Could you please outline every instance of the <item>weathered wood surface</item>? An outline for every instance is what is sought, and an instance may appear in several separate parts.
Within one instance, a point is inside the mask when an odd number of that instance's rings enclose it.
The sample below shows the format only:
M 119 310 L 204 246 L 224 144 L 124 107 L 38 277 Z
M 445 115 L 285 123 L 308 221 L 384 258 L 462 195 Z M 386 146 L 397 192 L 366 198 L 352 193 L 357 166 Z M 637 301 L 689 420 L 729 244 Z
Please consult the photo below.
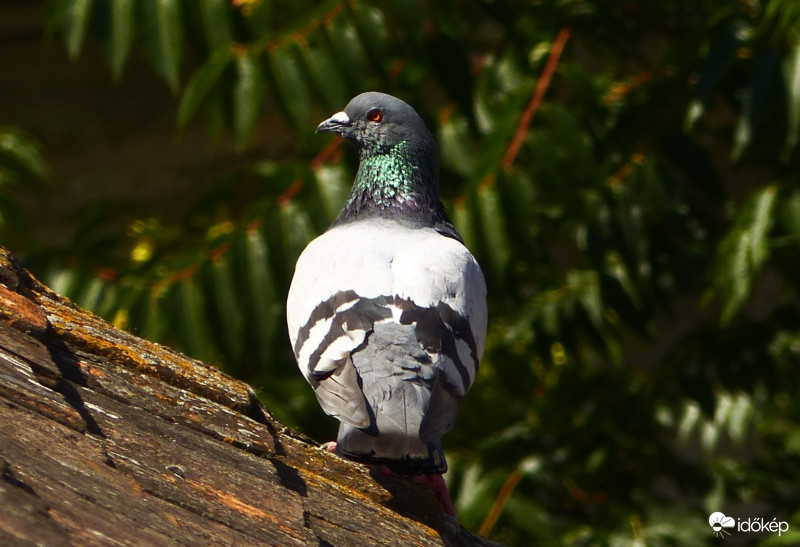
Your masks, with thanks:
M 366 467 L 336 458 L 274 420 L 248 386 L 203 363 L 119 330 L 49 290 L 18 266 L 12 256 L 0 248 L 0 545 L 442 545 L 484 545 L 488 542 L 464 532 L 454 519 L 444 514 L 429 490 L 398 477 L 372 476 Z

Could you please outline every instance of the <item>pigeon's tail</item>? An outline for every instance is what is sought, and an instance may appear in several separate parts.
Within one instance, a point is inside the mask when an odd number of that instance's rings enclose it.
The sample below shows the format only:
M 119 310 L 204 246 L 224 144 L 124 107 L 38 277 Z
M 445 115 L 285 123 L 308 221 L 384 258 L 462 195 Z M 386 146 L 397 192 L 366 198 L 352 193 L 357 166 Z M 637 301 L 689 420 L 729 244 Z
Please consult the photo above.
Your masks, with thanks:
M 423 443 L 417 438 L 414 449 L 407 448 L 398 453 L 394 452 L 393 447 L 387 443 L 388 439 L 382 435 L 374 437 L 365 431 L 343 423 L 340 427 L 337 442 L 337 453 L 352 460 L 369 464 L 384 464 L 394 473 L 409 475 L 432 474 L 441 474 L 447 472 L 447 463 L 439 440 L 427 443 Z M 396 442 L 392 444 L 401 444 Z
M 427 474 L 444 473 L 447 468 L 437 429 L 430 427 L 431 417 L 426 415 L 431 411 L 436 412 L 439 406 L 431 398 L 438 391 L 436 379 L 437 371 L 429 354 L 419 346 L 413 326 L 390 322 L 376 322 L 367 345 L 350 355 L 358 372 L 371 423 L 367 428 L 361 428 L 342 422 L 337 439 L 337 452 L 348 458 L 367 463 L 386 464 L 393 472 L 405 474 Z

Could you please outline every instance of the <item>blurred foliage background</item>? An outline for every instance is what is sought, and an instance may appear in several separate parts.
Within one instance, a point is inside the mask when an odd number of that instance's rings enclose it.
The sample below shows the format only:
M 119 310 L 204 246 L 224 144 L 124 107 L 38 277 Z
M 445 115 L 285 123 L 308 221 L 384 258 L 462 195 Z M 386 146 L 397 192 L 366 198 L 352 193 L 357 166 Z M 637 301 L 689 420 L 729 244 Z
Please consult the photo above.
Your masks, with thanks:
M 4 10 L 36 11 L 36 42 L 65 51 L 55 66 L 25 62 L 26 73 L 69 72 L 102 112 L 90 123 L 61 127 L 58 108 L 41 109 L 37 94 L 16 98 L 41 119 L 29 125 L 9 107 L 0 121 L 0 241 L 51 287 L 124 328 L 218 366 L 252 384 L 280 419 L 323 441 L 333 438 L 337 423 L 323 415 L 293 362 L 284 326 L 284 299 L 297 255 L 308 241 L 326 228 L 343 202 L 358 163 L 346 145 L 313 132 L 316 124 L 363 90 L 378 89 L 402 97 L 417 108 L 436 135 L 441 153 L 443 197 L 460 231 L 484 268 L 490 292 L 490 334 L 480 374 L 445 445 L 451 465 L 448 479 L 463 526 L 509 545 L 552 544 L 670 545 L 715 543 L 707 519 L 711 512 L 789 521 L 789 534 L 738 534 L 738 539 L 772 545 L 800 543 L 800 304 L 800 4 L 795 0 L 621 0 L 495 1 L 51 0 L 11 3 Z M 89 133 L 108 112 L 127 112 L 120 135 L 164 110 L 174 120 L 158 154 L 134 152 L 103 170 L 104 197 L 64 184 L 35 128 L 58 127 L 63 135 Z M 155 168 L 140 182 L 125 175 L 170 156 L 197 131 L 190 155 L 201 158 L 232 150 L 223 162 L 182 173 L 183 185 L 174 186 L 176 174 Z M 136 92 L 142 100 L 114 101 L 116 90 L 140 84 L 142 71 L 130 76 L 132 64 L 163 82 Z M 84 56 L 105 58 L 103 82 L 81 77 Z M 91 157 L 70 149 L 73 173 L 102 162 L 112 146 Z M 0 105 L 15 84 L 5 80 Z

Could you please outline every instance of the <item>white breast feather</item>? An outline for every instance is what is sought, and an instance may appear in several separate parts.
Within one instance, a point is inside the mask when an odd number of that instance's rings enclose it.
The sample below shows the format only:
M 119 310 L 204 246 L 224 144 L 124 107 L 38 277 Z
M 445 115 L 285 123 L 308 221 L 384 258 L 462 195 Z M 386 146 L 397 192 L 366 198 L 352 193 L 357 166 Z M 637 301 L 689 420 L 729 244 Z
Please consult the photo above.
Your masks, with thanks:
M 294 347 L 300 329 L 307 321 L 318 304 L 340 291 L 352 290 L 364 298 L 395 295 L 410 299 L 420 307 L 429 307 L 444 302 L 461 315 L 468 318 L 480 358 L 483 351 L 486 326 L 486 288 L 479 266 L 467 249 L 457 241 L 443 236 L 432 229 L 404 229 L 378 221 L 364 221 L 335 228 L 323 234 L 310 243 L 299 258 L 287 301 L 287 319 L 291 341 Z M 313 327 L 298 356 L 298 364 L 302 370 L 328 329 L 329 319 Z M 361 331 L 336 341 L 324 357 L 340 358 L 363 342 Z M 472 363 L 467 343 L 460 342 L 457 349 L 463 363 L 472 365 L 467 367 L 471 382 L 474 378 L 477 363 Z M 451 367 L 445 367 L 445 374 L 455 374 Z M 320 362 L 316 370 L 326 365 Z M 395 310 L 397 319 L 401 311 Z

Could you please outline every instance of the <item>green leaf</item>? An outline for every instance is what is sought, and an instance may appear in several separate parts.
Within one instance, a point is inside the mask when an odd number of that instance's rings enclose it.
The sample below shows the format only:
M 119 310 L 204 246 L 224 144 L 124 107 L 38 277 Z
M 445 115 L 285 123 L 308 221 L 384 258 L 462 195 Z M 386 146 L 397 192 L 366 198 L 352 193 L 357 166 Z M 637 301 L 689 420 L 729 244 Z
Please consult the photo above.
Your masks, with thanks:
M 463 196 L 454 201 L 452 209 L 453 211 L 453 222 L 459 232 L 464 240 L 466 246 L 474 252 L 477 244 L 477 238 L 472 204 L 468 203 L 468 199 Z
M 467 119 L 463 116 L 453 113 L 439 124 L 439 138 L 441 165 L 465 177 L 472 176 L 475 164 L 475 152 L 469 146 Z
M 92 276 L 77 294 L 73 296 L 74 301 L 80 306 L 92 311 L 96 312 L 102 297 L 104 288 L 104 283 L 98 276 Z
M 233 58 L 233 49 L 225 49 L 210 57 L 205 64 L 192 75 L 182 95 L 178 109 L 178 127 L 184 128 L 195 113 L 197 109 Z
M 690 101 L 685 118 L 684 125 L 684 130 L 687 132 L 691 131 L 697 121 L 703 114 L 705 110 L 704 104 L 700 99 L 695 98 Z
M 566 280 L 567 284 L 575 293 L 595 328 L 601 331 L 603 323 L 603 304 L 598 273 L 593 270 L 570 270 L 567 274 Z
M 689 437 L 699 424 L 701 419 L 701 410 L 699 405 L 694 402 L 685 402 L 684 411 L 679 423 L 677 431 L 677 438 L 682 442 L 687 442 Z
M 227 48 L 232 42 L 232 32 L 230 14 L 230 0 L 200 0 L 200 8 L 203 24 L 204 36 L 211 52 L 216 52 L 223 48 Z
M 307 67 L 309 80 L 313 83 L 315 90 L 321 95 L 326 110 L 332 111 L 341 110 L 349 98 L 347 92 L 345 84 L 328 47 L 312 47 L 306 44 L 302 44 L 298 46 Z
M 79 283 L 79 273 L 77 269 L 64 267 L 59 265 L 46 273 L 43 280 L 53 291 L 65 296 L 71 297 Z
M 49 173 L 38 143 L 26 134 L 14 128 L 0 126 L 0 186 L 10 182 L 26 182 L 38 184 L 44 181 Z
M 525 530 L 529 535 L 529 537 L 534 538 L 542 544 L 548 544 L 552 545 L 560 543 L 552 526 L 548 524 L 551 518 L 545 508 L 540 506 L 532 500 L 518 494 L 511 497 L 506 508 L 506 512 L 510 521 L 521 530 Z
M 277 302 L 277 288 L 269 267 L 270 257 L 269 249 L 262 233 L 257 227 L 247 229 L 245 236 L 245 271 L 247 276 L 248 300 L 247 304 L 250 310 L 256 342 L 256 352 L 262 365 L 271 365 L 274 361 L 272 341 L 278 325 L 279 312 L 282 308 Z
M 788 119 L 787 135 L 782 154 L 782 161 L 788 161 L 800 138 L 800 41 L 798 41 L 784 61 L 783 66 L 784 81 L 786 88 Z
M 753 102 L 752 91 L 746 91 L 742 100 L 742 113 L 739 117 L 734 131 L 733 140 L 733 146 L 731 154 L 731 160 L 734 161 L 738 160 L 742 153 L 749 145 L 752 139 L 753 128 L 752 125 L 752 116 L 748 114 L 752 107 Z
M 752 403 L 750 397 L 743 393 L 739 393 L 734 397 L 733 404 L 728 415 L 728 431 L 732 440 L 737 443 L 742 443 L 745 439 L 747 432 L 747 427 L 753 412 Z
M 298 257 L 307 244 L 312 240 L 315 235 L 312 224 L 307 212 L 299 207 L 294 201 L 288 201 L 280 205 L 280 212 L 281 234 L 284 250 L 284 262 L 287 272 L 290 279 L 294 271 L 294 266 Z
M 772 213 L 778 193 L 778 186 L 768 186 L 758 192 L 754 198 L 753 204 L 752 221 L 749 227 L 749 231 L 751 235 L 750 242 L 750 249 L 751 265 L 754 270 L 759 269 L 765 261 L 769 253 L 767 236 L 774 220 Z
M 48 0 L 44 2 L 43 19 L 45 36 L 50 36 L 60 31 L 66 32 L 66 26 L 65 22 L 69 15 L 69 12 L 72 7 L 72 3 L 68 0 Z
M 179 0 L 158 0 L 158 26 L 164 66 L 164 74 L 173 93 L 177 93 L 180 85 L 180 65 L 182 53 L 182 36 L 181 5 Z
M 134 10 L 135 4 L 134 0 L 114 0 L 111 4 L 111 23 L 110 58 L 112 77 L 117 83 L 120 80 L 124 66 L 131 52 L 134 34 Z
M 509 233 L 520 235 L 510 239 L 513 247 L 512 255 L 519 257 L 528 257 L 532 260 L 541 250 L 537 238 L 539 213 L 536 209 L 536 190 L 527 170 L 512 170 L 505 173 L 503 188 L 503 209 L 505 213 L 505 220 Z M 527 237 L 520 237 L 523 233 Z
M 144 307 L 141 322 L 141 333 L 143 337 L 149 340 L 157 342 L 163 342 L 169 329 L 168 323 L 169 319 L 163 305 L 167 299 L 167 295 L 174 289 L 174 286 L 166 287 L 158 283 L 149 290 L 141 303 Z
M 778 194 L 777 186 L 769 185 L 757 191 L 742 207 L 733 226 L 721 243 L 714 276 L 714 285 L 723 296 L 722 324 L 728 324 L 744 302 L 748 295 L 754 279 L 769 255 L 768 233 L 774 220 L 773 212 Z
M 73 0 L 70 4 L 68 15 L 65 21 L 65 29 L 67 49 L 69 57 L 73 60 L 77 59 L 81 51 L 91 18 L 93 0 Z
M 269 58 L 275 84 L 277 87 L 288 117 L 296 131 L 300 132 L 306 129 L 310 101 L 308 89 L 294 54 L 294 46 L 286 46 L 273 51 Z
M 264 80 L 257 54 L 249 50 L 237 53 L 236 60 L 236 81 L 234 86 L 233 119 L 233 131 L 236 142 L 240 145 L 244 144 L 252 133 L 257 121 L 264 91 Z
M 753 72 L 742 100 L 741 114 L 735 128 L 731 158 L 734 161 L 738 160 L 743 152 L 749 147 L 756 131 L 763 121 L 766 115 L 767 108 L 770 102 L 775 71 L 778 64 L 779 56 L 777 50 L 767 50 L 759 53 L 754 62 Z
M 737 21 L 712 41 L 700 72 L 694 98 L 691 102 L 685 118 L 684 127 L 686 131 L 690 131 L 704 111 L 704 101 L 708 99 L 732 64 L 735 58 L 737 50 L 741 47 L 743 38 L 747 28 Z
M 366 72 L 366 58 L 364 49 L 359 39 L 357 31 L 351 21 L 343 16 L 334 19 L 327 27 L 327 33 L 332 46 L 333 57 L 340 65 L 339 72 L 348 78 L 349 89 L 364 89 L 364 76 Z
M 350 175 L 347 169 L 341 164 L 324 165 L 315 170 L 314 175 L 317 187 L 328 221 L 331 222 L 335 219 L 345 202 L 349 192 L 350 182 Z
M 358 35 L 362 41 L 371 59 L 380 64 L 387 57 L 387 52 L 388 32 L 390 27 L 383 13 L 373 5 L 366 3 L 353 3 L 349 5 L 357 29 Z
M 492 270 L 498 282 L 502 283 L 511 257 L 510 244 L 504 220 L 504 216 L 496 184 L 490 186 L 486 185 L 477 190 L 477 204 L 486 243 L 486 247 L 490 258 Z
M 789 197 L 781 202 L 781 220 L 784 228 L 794 240 L 796 245 L 800 245 L 800 190 L 795 190 Z
M 163 77 L 172 92 L 177 94 L 180 84 L 180 66 L 182 55 L 183 29 L 181 4 L 180 0 L 153 0 L 142 5 L 144 10 L 145 37 L 151 60 L 158 73 Z
M 216 306 L 219 317 L 219 324 L 226 349 L 226 354 L 232 361 L 238 361 L 243 354 L 244 344 L 245 319 L 242 304 L 237 293 L 232 268 L 230 262 L 232 253 L 228 252 L 211 260 L 211 273 Z
M 214 349 L 206 309 L 206 301 L 204 293 L 199 286 L 194 274 L 178 283 L 179 308 L 173 316 L 179 318 L 178 322 L 182 336 L 182 340 L 189 354 L 193 357 L 209 363 L 214 359 Z

